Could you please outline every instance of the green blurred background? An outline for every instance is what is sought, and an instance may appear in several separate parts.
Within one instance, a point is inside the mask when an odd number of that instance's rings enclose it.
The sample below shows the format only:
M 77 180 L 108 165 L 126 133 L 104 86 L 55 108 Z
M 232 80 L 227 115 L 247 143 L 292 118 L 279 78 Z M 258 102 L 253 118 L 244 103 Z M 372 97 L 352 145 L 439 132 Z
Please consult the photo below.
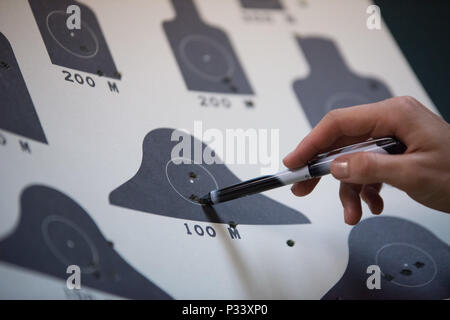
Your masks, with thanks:
M 448 123 L 450 119 L 450 0 L 374 0 L 374 3 L 380 7 L 382 17 L 399 45 L 403 53 L 424 87 L 428 94 Z

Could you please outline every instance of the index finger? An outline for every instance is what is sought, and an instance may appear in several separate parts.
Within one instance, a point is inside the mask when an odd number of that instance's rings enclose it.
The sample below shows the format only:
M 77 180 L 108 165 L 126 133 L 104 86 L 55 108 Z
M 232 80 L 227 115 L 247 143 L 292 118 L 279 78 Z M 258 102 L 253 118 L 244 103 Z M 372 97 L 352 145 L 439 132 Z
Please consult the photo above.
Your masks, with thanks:
M 332 110 L 327 114 L 299 144 L 294 150 L 283 159 L 285 166 L 292 169 L 306 165 L 306 163 L 318 154 L 328 151 L 333 147 L 338 147 L 335 143 L 345 141 L 349 144 L 366 140 L 370 137 L 396 136 L 400 127 L 398 121 L 394 121 L 395 105 L 399 104 L 398 98 L 394 98 L 375 103 Z

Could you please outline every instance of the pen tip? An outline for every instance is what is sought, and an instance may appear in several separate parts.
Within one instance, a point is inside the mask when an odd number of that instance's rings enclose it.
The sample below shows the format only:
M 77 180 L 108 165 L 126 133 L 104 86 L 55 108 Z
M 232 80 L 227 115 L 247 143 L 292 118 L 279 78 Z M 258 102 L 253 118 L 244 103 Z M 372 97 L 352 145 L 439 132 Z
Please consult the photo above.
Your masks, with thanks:
M 202 197 L 198 199 L 198 202 L 203 205 L 211 205 L 213 204 L 210 197 L 210 196 L 209 192 L 207 195 L 205 195 Z

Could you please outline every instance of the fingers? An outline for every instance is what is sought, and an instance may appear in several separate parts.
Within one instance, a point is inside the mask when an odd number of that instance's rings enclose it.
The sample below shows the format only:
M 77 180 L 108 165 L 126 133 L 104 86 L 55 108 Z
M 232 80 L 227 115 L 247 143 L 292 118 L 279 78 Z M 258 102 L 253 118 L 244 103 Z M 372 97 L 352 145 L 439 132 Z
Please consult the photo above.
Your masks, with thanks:
M 342 156 L 336 159 L 332 162 L 330 167 L 332 175 L 342 182 L 358 184 L 369 184 L 385 182 L 403 190 L 408 189 L 411 183 L 413 177 L 409 169 L 415 167 L 411 165 L 411 155 L 393 155 L 368 152 L 362 152 Z
M 320 178 L 316 178 L 318 179 L 313 179 L 295 183 L 291 188 L 292 193 L 297 196 L 304 196 L 312 192 L 313 190 L 320 180 Z
M 350 225 L 355 225 L 360 221 L 362 214 L 361 201 L 359 195 L 363 186 L 356 184 L 345 183 L 341 183 L 339 193 L 342 205 L 344 208 L 344 222 Z
M 383 209 L 383 201 L 379 194 L 382 184 L 363 185 L 348 183 L 341 183 L 339 194 L 344 210 L 344 222 L 350 225 L 354 225 L 358 223 L 362 217 L 361 198 L 367 203 L 370 209 L 373 214 L 380 214 Z
M 360 195 L 362 199 L 363 200 L 364 200 L 373 214 L 380 214 L 383 210 L 384 204 L 383 200 L 379 194 L 382 185 L 383 184 L 379 183 L 378 184 L 366 185 L 363 186 Z
M 408 110 L 412 109 L 412 98 L 404 97 L 397 97 L 375 103 L 333 110 L 326 115 L 317 125 L 300 143 L 292 152 L 283 159 L 284 164 L 289 168 L 297 168 L 304 165 L 315 156 L 320 153 L 330 150 L 333 145 L 338 141 L 363 141 L 370 137 L 396 136 L 408 145 L 408 136 L 416 124 L 417 120 Z

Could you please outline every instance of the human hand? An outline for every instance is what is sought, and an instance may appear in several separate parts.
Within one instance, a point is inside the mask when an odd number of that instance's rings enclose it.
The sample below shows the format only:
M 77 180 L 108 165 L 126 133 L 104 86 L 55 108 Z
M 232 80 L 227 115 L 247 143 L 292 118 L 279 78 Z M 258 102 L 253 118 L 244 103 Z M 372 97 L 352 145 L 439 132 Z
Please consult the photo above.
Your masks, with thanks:
M 371 104 L 331 110 L 283 161 L 286 167 L 293 169 L 303 166 L 316 155 L 337 148 L 374 138 L 394 136 L 408 146 L 404 154 L 396 155 L 363 152 L 340 156 L 331 163 L 331 174 L 341 182 L 339 194 L 344 210 L 344 219 L 347 224 L 353 225 L 359 222 L 362 214 L 361 199 L 365 201 L 373 214 L 380 214 L 384 208 L 383 200 L 379 194 L 383 182 L 387 183 L 406 192 L 411 198 L 428 207 L 450 213 L 450 125 L 440 117 L 429 110 L 414 98 L 405 96 L 393 98 Z M 321 178 L 295 183 L 291 190 L 297 196 L 304 196 L 311 193 Z

